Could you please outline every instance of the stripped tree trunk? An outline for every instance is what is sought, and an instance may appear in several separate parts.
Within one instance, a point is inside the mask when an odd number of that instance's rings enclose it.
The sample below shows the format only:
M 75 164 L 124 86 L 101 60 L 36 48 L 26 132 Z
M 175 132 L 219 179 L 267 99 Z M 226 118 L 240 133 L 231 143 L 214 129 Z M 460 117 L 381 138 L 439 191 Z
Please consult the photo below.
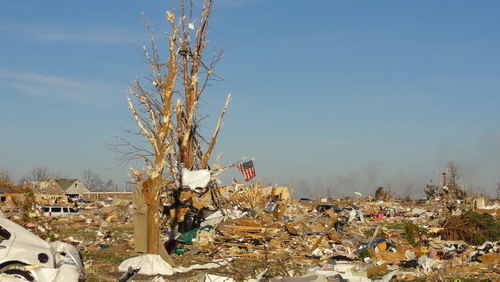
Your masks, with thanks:
M 180 16 L 177 22 L 174 12 L 167 11 L 167 20 L 169 24 L 168 41 L 168 57 L 166 61 L 162 61 L 155 41 L 155 37 L 146 18 L 145 23 L 151 44 L 149 52 L 144 46 L 143 51 L 150 71 L 145 83 L 136 79 L 129 91 L 135 99 L 129 99 L 128 104 L 139 130 L 126 132 L 147 139 L 149 147 L 138 145 L 119 137 L 123 144 L 115 145 L 114 149 L 124 155 L 122 161 L 127 162 L 135 158 L 143 159 L 146 165 L 145 172 L 150 184 L 144 191 L 145 200 L 148 205 L 147 222 L 147 253 L 158 254 L 159 228 L 159 197 L 161 190 L 165 188 L 180 191 L 180 187 L 176 187 L 174 183 L 182 183 L 180 177 L 179 164 L 190 170 L 207 168 L 209 160 L 222 124 L 222 120 L 230 99 L 229 95 L 221 113 L 211 141 L 203 143 L 205 139 L 200 136 L 197 130 L 199 123 L 199 99 L 211 80 L 222 80 L 214 74 L 214 67 L 222 56 L 222 51 L 206 61 L 203 56 L 208 43 L 207 36 L 211 11 L 214 0 L 204 0 L 199 17 L 193 19 L 194 1 L 190 1 L 186 7 L 184 0 L 180 0 Z M 123 145 L 129 146 L 130 151 L 120 151 Z M 175 82 L 181 82 L 178 87 Z

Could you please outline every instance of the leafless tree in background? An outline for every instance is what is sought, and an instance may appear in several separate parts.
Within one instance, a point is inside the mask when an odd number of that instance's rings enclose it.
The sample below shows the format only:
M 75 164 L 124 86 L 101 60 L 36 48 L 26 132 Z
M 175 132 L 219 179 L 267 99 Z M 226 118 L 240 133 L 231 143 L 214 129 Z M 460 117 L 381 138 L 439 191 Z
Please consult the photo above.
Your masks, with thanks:
M 151 44 L 149 51 L 145 46 L 142 51 L 150 71 L 144 82 L 136 79 L 128 91 L 133 97 L 127 101 L 138 128 L 136 131 L 126 130 L 133 138 L 148 141 L 137 145 L 126 139 L 117 136 L 122 143 L 114 146 L 115 151 L 120 153 L 122 162 L 127 163 L 132 160 L 142 159 L 146 165 L 145 174 L 150 184 L 143 192 L 148 206 L 147 223 L 148 253 L 158 254 L 159 218 L 159 195 L 162 188 L 167 187 L 178 192 L 181 178 L 179 171 L 180 165 L 190 170 L 199 169 L 206 169 L 222 123 L 222 119 L 230 100 L 229 95 L 222 110 L 212 138 L 207 143 L 199 133 L 200 122 L 203 118 L 198 112 L 201 95 L 212 80 L 220 80 L 214 73 L 214 67 L 222 56 L 222 51 L 215 53 L 208 60 L 203 57 L 208 43 L 207 37 L 213 0 L 204 0 L 198 17 L 194 19 L 193 14 L 196 10 L 192 0 L 187 6 L 184 0 L 180 0 L 180 17 L 176 20 L 175 11 L 167 11 L 167 18 L 169 29 L 167 42 L 168 52 L 166 61 L 161 59 L 152 30 L 146 18 L 145 23 Z M 212 172 L 219 166 L 215 165 Z
M 436 171 L 442 178 L 440 186 L 433 184 L 427 185 L 424 191 L 427 196 L 427 198 L 442 197 L 445 202 L 452 202 L 458 199 L 460 200 L 465 198 L 468 194 L 465 189 L 464 185 L 459 183 L 463 181 L 459 173 L 459 167 L 452 161 L 450 161 L 447 166 L 445 170 L 440 172 Z
M 460 183 L 461 177 L 459 173 L 459 167 L 453 161 L 449 161 L 447 169 L 443 173 L 443 187 L 445 194 L 449 195 L 449 198 L 454 199 L 462 199 L 466 197 L 467 193 Z
M 51 172 L 50 174 L 48 168 L 43 166 L 39 166 L 34 168 L 27 174 L 21 177 L 19 181 L 19 185 L 22 186 L 25 181 L 40 181 L 52 177 L 52 176 Z
M 91 191 L 110 191 L 114 189 L 115 189 L 115 185 L 113 181 L 114 180 L 109 180 L 105 183 L 98 174 L 89 169 L 85 169 L 83 173 L 83 179 L 82 181 L 85 186 Z
M 402 196 L 403 196 L 403 200 L 408 201 L 412 200 L 412 199 L 414 195 L 416 190 L 414 185 L 412 184 L 408 184 L 404 190 Z
M 3 169 L 0 169 L 0 180 L 4 180 L 8 182 L 12 182 L 12 180 L 10 176 L 9 172 Z
M 427 199 L 432 199 L 436 197 L 441 196 L 442 192 L 441 188 L 436 185 L 432 184 L 427 184 L 425 188 L 424 189 Z
M 35 181 L 40 181 L 48 178 L 52 175 L 49 172 L 47 167 L 36 167 L 30 171 L 28 176 L 28 180 Z

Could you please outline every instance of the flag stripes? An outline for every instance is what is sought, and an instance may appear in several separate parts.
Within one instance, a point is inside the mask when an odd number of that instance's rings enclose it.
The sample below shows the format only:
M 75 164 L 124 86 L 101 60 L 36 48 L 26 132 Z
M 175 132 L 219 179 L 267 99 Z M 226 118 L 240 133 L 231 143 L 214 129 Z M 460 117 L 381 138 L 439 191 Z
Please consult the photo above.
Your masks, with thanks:
M 245 177 L 245 181 L 249 181 L 251 179 L 256 176 L 256 174 L 254 166 L 252 160 L 251 160 L 241 164 L 235 164 L 235 165 L 241 172 L 244 176 Z

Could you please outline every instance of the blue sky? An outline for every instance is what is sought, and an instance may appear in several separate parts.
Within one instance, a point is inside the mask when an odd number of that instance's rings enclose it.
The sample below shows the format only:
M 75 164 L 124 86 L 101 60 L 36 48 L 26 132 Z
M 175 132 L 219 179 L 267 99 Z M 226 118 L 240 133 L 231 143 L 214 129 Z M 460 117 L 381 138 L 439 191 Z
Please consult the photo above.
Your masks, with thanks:
M 224 57 L 215 70 L 226 81 L 215 84 L 205 92 L 201 113 L 210 116 L 204 124 L 209 137 L 228 93 L 233 95 L 217 144 L 217 153 L 225 154 L 221 163 L 227 165 L 244 158 L 254 158 L 258 181 L 295 186 L 295 195 L 306 196 L 351 195 L 356 191 L 373 194 L 377 187 L 382 186 L 399 193 L 410 187 L 419 195 L 426 184 L 439 182 L 439 173 L 451 160 L 456 163 L 465 183 L 474 191 L 485 191 L 494 196 L 500 173 L 500 1 L 371 1 L 217 0 L 212 15 L 208 53 L 224 48 Z M 115 155 L 102 143 L 117 143 L 112 134 L 123 135 L 122 128 L 135 129 L 126 102 L 126 90 L 135 77 L 145 77 L 147 69 L 137 49 L 149 44 L 140 12 L 145 12 L 160 42 L 168 28 L 164 12 L 172 9 L 173 1 L 0 1 L 0 133 L 0 167 L 17 180 L 39 165 L 65 177 L 81 178 L 85 169 L 91 169 L 105 179 L 111 178 L 123 188 L 129 167 L 119 166 Z M 227 185 L 233 177 L 243 180 L 238 171 L 232 169 L 221 177 Z

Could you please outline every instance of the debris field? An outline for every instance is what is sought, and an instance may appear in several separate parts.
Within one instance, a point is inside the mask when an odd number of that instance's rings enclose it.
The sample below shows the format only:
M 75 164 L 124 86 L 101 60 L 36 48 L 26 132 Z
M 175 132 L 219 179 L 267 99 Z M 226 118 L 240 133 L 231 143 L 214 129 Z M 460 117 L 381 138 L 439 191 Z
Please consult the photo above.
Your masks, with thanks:
M 452 208 L 435 199 L 415 201 L 354 196 L 338 199 L 292 199 L 292 188 L 260 186 L 257 182 L 245 185 L 219 187 L 217 193 L 199 193 L 186 189 L 181 195 L 182 205 L 172 205 L 167 194 L 163 197 L 164 209 L 161 213 L 161 239 L 176 265 L 154 262 L 160 269 L 149 268 L 145 263 L 146 255 L 134 254 L 133 211 L 130 198 L 126 195 L 73 203 L 58 202 L 78 209 L 78 213 L 67 216 L 43 215 L 43 204 L 23 194 L 23 199 L 8 197 L 0 206 L 4 217 L 12 220 L 46 241 L 62 241 L 76 246 L 82 255 L 87 281 L 388 281 L 392 280 L 451 281 L 462 279 L 493 281 L 500 279 L 500 206 L 497 201 L 469 198 L 455 202 Z

